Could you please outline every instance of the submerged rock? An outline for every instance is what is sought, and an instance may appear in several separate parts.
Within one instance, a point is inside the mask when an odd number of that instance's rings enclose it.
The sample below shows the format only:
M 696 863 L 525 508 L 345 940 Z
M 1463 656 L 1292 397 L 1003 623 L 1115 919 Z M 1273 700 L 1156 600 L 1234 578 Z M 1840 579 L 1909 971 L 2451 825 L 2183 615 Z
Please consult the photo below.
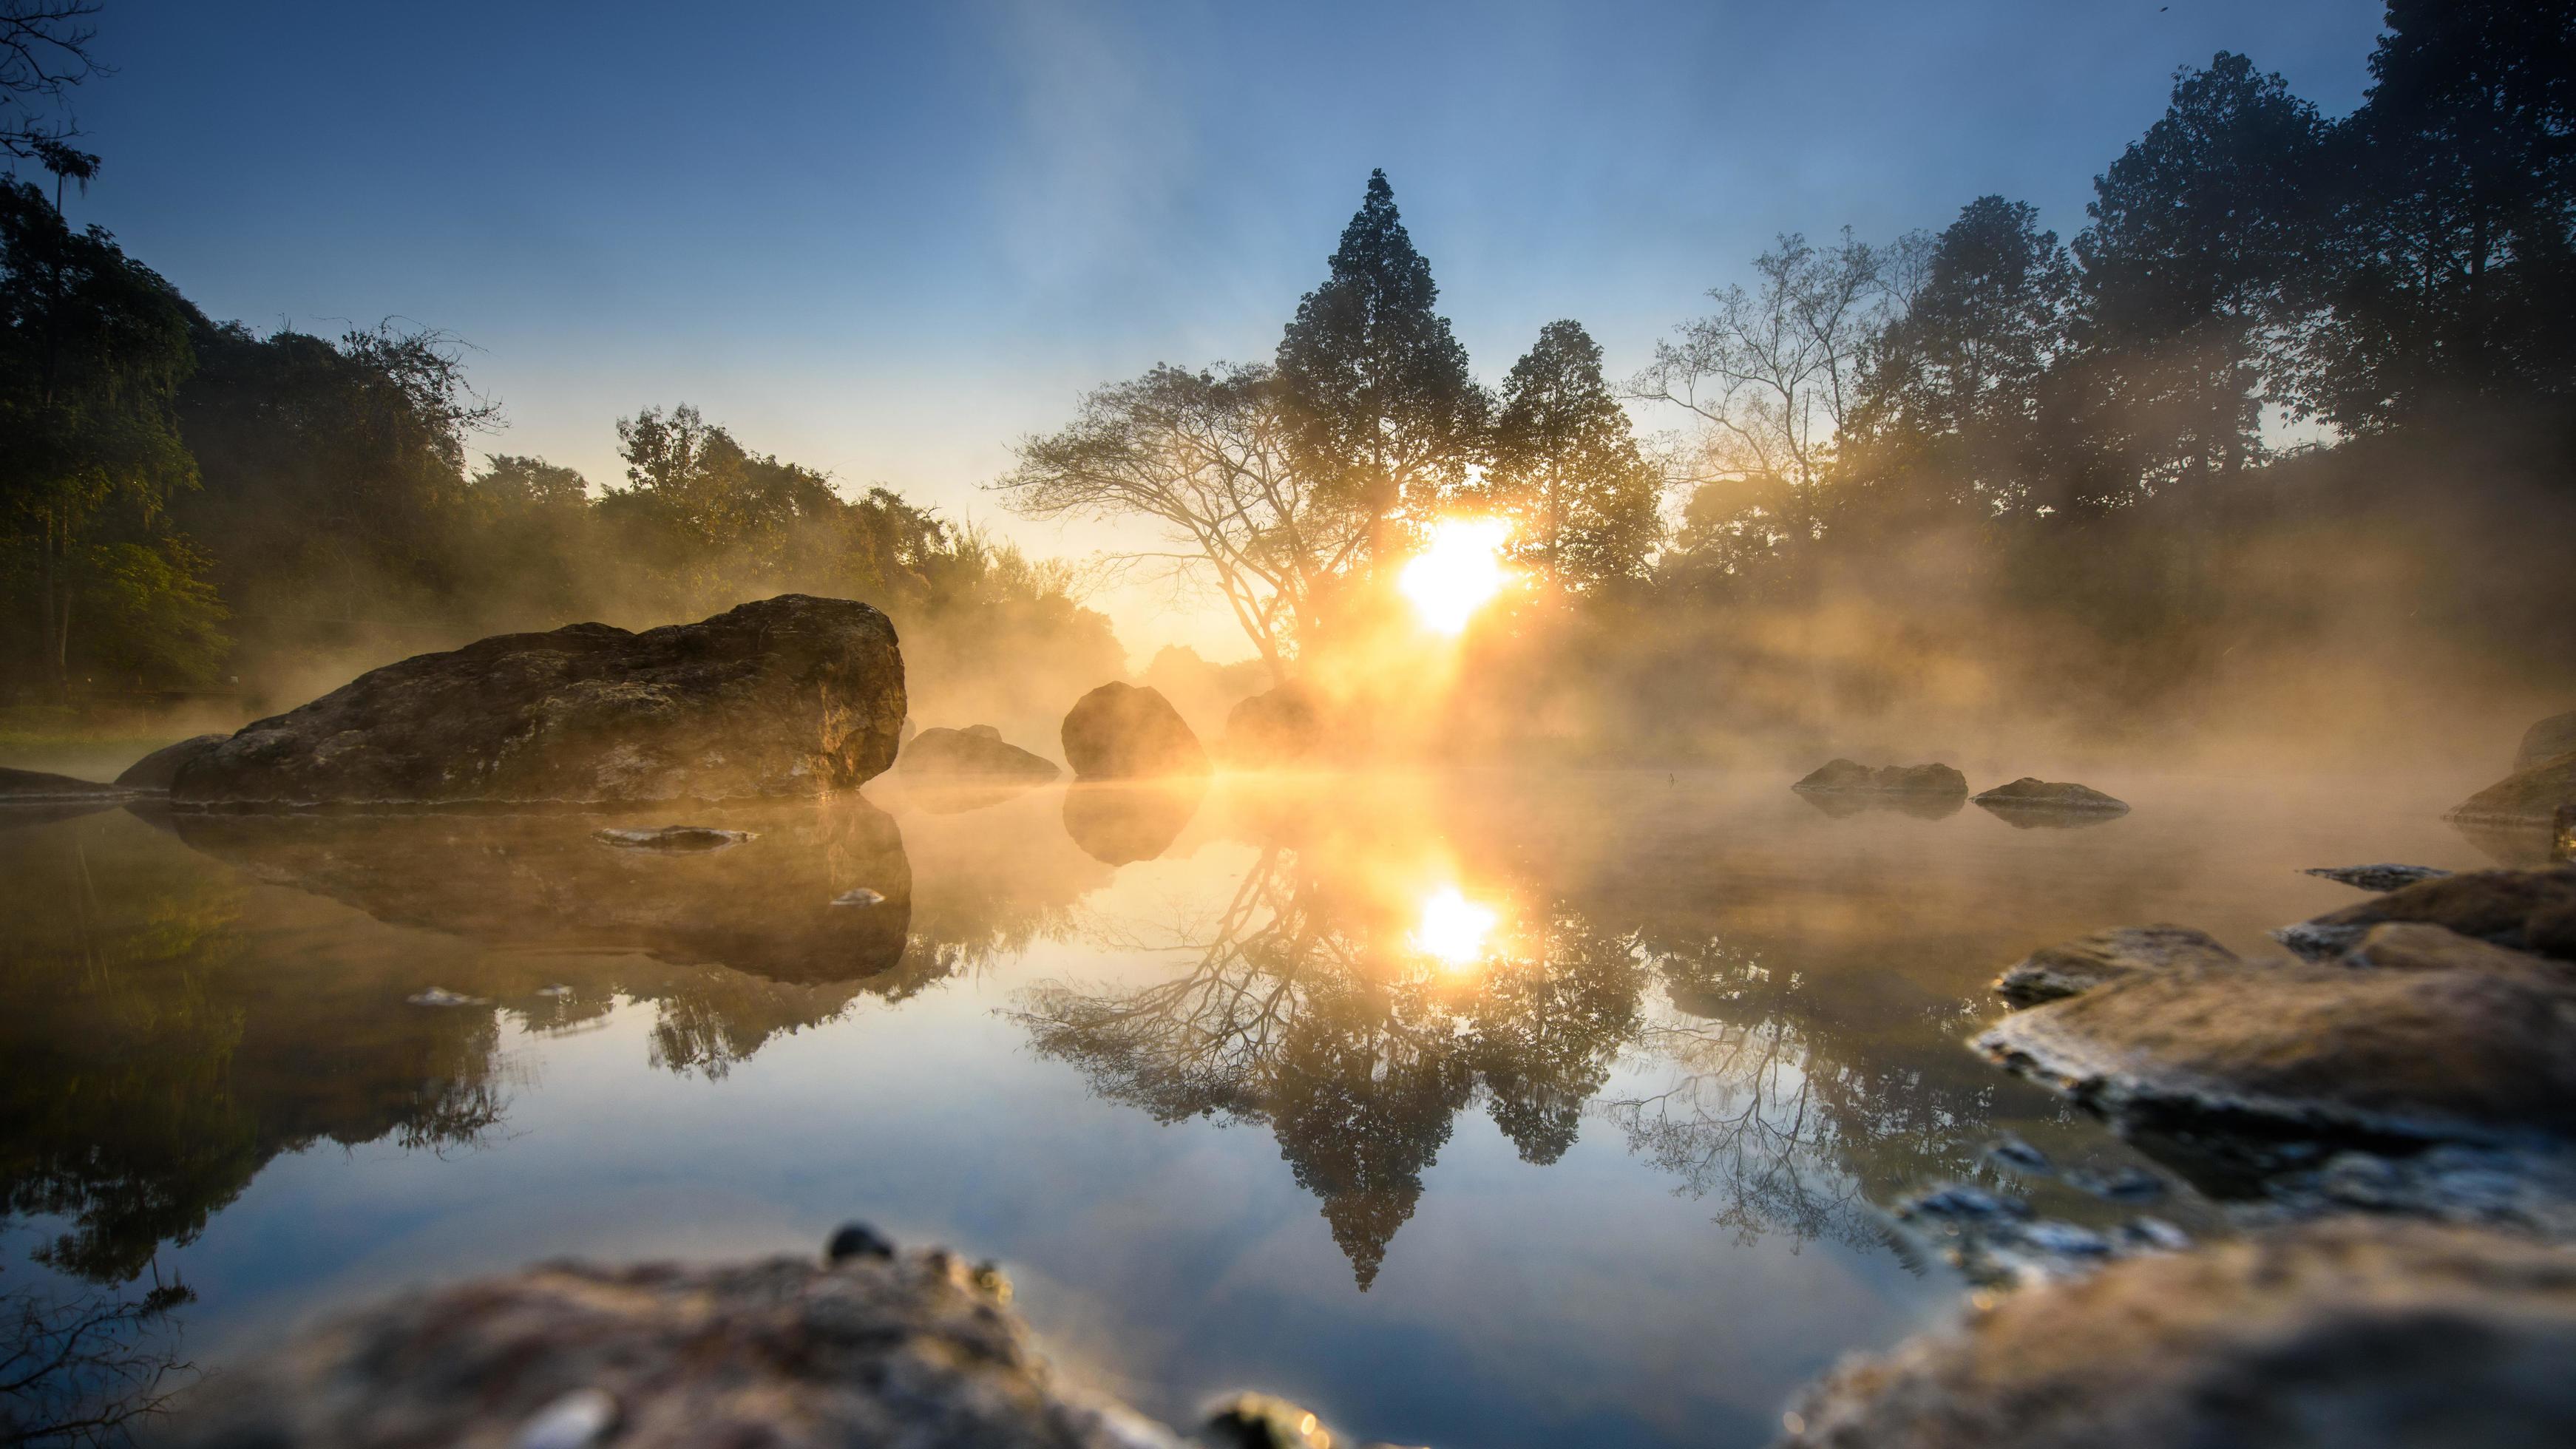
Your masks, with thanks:
M 922 730 L 904 747 L 896 762 L 897 772 L 910 779 L 965 780 L 1039 784 L 1056 779 L 1060 772 L 1055 763 L 1004 741 L 997 728 L 978 725 L 962 729 L 934 728 Z
M 1964 775 L 1952 767 L 1938 762 L 1907 766 L 1890 765 L 1873 769 L 1839 757 L 1814 771 L 1791 786 L 1796 791 L 1816 793 L 1904 794 L 1939 796 L 1966 796 L 1967 787 Z
M 217 732 L 182 740 L 153 751 L 135 762 L 117 777 L 115 784 L 124 789 L 152 792 L 165 792 L 170 789 L 177 773 L 182 766 L 223 743 L 229 736 Z
M 1079 780 L 1136 779 L 1205 774 L 1210 767 L 1204 749 L 1179 712 L 1154 688 L 1111 682 L 1084 695 L 1067 714 L 1060 729 L 1064 755 Z
M 676 825 L 649 829 L 629 828 L 603 828 L 592 833 L 593 840 L 621 848 L 678 851 L 700 851 L 722 849 L 741 844 L 755 838 L 751 832 L 700 826 Z
M 1952 1184 L 1899 1202 L 1893 1215 L 1975 1283 L 1994 1285 L 2023 1285 L 2088 1274 L 2109 1261 L 2142 1253 L 2178 1251 L 2189 1246 L 2190 1239 L 2174 1226 L 2152 1218 L 2137 1218 L 2106 1232 L 2063 1220 L 2036 1217 L 2025 1202 L 1964 1184 Z
M 2007 969 L 1995 981 L 1993 989 L 2012 1004 L 2027 1005 L 2075 995 L 2110 982 L 2192 966 L 2236 963 L 2238 956 L 2206 933 L 2173 924 L 2112 928 L 2039 949 Z
M 2154 1125 L 2179 1122 L 2315 1137 L 2342 1135 L 2483 1141 L 2576 1137 L 2576 983 L 2549 962 L 2501 952 L 2502 960 L 2464 958 L 2457 969 L 2379 970 L 2295 962 L 2211 962 L 2140 974 L 2007 1017 L 1976 1038 L 1975 1046 L 1998 1063 L 2057 1087 L 2107 1116 Z
M 1251 765 L 1288 764 L 1313 752 L 1321 744 L 1324 730 L 1321 712 L 1315 699 L 1300 683 L 1288 682 L 1236 702 L 1227 717 L 1222 753 L 1231 761 Z
M 2576 804 L 2576 750 L 2526 766 L 2459 804 L 2444 817 L 2456 823 L 2548 827 L 2561 808 Z
M 708 1269 L 659 1264 L 617 1269 L 565 1262 L 382 1303 L 319 1328 L 250 1365 L 210 1380 L 180 1406 L 167 1442 L 190 1449 L 259 1445 L 274 1449 L 382 1449 L 418 1445 L 582 1444 L 604 1433 L 623 1449 L 756 1444 L 782 1449 L 875 1445 L 917 1449 L 1181 1449 L 1174 1435 L 1130 1410 L 1062 1382 L 1047 1369 L 1023 1323 L 1006 1308 L 997 1275 L 979 1274 L 946 1252 L 849 1251 L 821 1263 L 796 1257 Z
M 2519 772 L 2559 756 L 2576 752 L 2576 711 L 2570 711 L 2536 721 L 2521 738 L 2512 766 L 2513 771 Z
M 2275 938 L 2303 957 L 2325 960 L 2351 949 L 2374 926 L 2387 922 L 2411 922 L 2442 926 L 2457 933 L 2507 947 L 2565 959 L 2576 959 L 2576 866 L 2559 866 L 2530 870 L 2495 870 L 2468 872 L 2422 881 L 2273 932 Z
M 2126 803 L 2093 788 L 2072 782 L 2046 782 L 2029 776 L 1972 796 L 1973 803 L 1999 814 L 2073 814 L 2107 816 L 2125 814 L 2130 808 Z
M 905 709 L 903 670 L 894 630 L 883 614 L 864 603 L 790 594 L 738 607 L 708 620 L 632 633 L 599 623 L 489 638 L 457 650 L 418 656 L 375 670 L 292 712 L 257 722 L 177 767 L 173 803 L 198 806 L 532 802 L 619 803 L 802 795 L 856 787 L 890 764 Z
M 2303 873 L 2368 891 L 2384 893 L 2425 880 L 2445 878 L 2453 872 L 2430 867 L 2385 863 L 2341 867 L 2307 868 Z
M 2366 1449 L 2455 1444 L 2514 1449 L 2575 1443 L 2576 1273 L 2563 1251 L 2504 1234 L 2457 1228 L 2343 1220 L 2111 1264 L 2090 1277 L 2005 1294 L 1959 1329 L 1915 1338 L 1885 1356 L 1846 1362 L 1787 1415 L 1786 1445 L 1854 1449 L 2173 1449 L 2177 1446 L 2290 1445 Z

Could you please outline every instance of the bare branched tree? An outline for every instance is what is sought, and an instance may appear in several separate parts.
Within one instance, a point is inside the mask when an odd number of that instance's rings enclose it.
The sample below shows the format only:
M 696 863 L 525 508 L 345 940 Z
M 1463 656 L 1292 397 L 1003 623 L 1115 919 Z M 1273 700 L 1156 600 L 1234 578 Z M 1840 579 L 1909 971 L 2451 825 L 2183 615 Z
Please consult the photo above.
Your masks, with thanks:
M 61 176 L 67 169 L 55 162 L 85 163 L 93 169 L 97 158 L 73 151 L 66 143 L 81 133 L 71 119 L 59 111 L 67 92 L 91 76 L 108 72 L 89 52 L 96 32 L 86 21 L 100 10 L 98 0 L 0 0 L 0 151 L 16 159 L 37 159 Z M 75 172 L 86 180 L 87 169 Z
M 166 1412 L 169 1399 L 195 1377 L 194 1367 L 178 1358 L 172 1312 L 195 1298 L 185 1285 L 165 1284 L 135 1298 L 106 1293 L 49 1294 L 40 1290 L 21 1291 L 0 1302 L 0 1306 L 0 1442 L 16 1445 L 106 1446 L 126 1444 L 137 1424 Z

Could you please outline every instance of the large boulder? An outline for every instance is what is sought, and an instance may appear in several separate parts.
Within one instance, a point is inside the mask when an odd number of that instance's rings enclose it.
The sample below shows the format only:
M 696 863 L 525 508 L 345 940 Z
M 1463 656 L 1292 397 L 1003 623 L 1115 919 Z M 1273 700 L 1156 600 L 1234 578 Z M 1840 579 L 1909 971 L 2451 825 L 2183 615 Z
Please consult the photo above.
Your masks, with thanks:
M 2065 812 L 2109 815 L 2127 813 L 2129 805 L 2101 791 L 2077 783 L 2043 781 L 2033 777 L 2024 777 L 1973 796 L 1973 802 L 1994 812 Z
M 2576 960 L 2576 865 L 2528 870 L 2496 870 L 2467 872 L 2425 880 L 2273 932 L 2274 937 L 2302 956 L 2321 961 L 2351 949 L 2374 926 L 2390 921 L 2437 925 L 2466 936 L 2538 954 Z
M 1056 765 L 1042 757 L 1004 741 L 995 727 L 971 726 L 964 729 L 932 728 L 921 730 L 903 748 L 896 765 L 897 772 L 909 778 L 1041 783 L 1054 780 L 1060 773 Z
M 1965 796 L 1968 788 L 1963 774 L 1947 764 L 1930 763 L 1908 766 L 1890 765 L 1873 769 L 1839 757 L 1814 771 L 1791 786 L 1794 790 L 1812 793 L 1854 793 Z
M 668 1264 L 613 1268 L 566 1262 L 389 1301 L 323 1326 L 250 1365 L 210 1380 L 181 1405 L 165 1441 L 189 1449 L 394 1449 L 398 1446 L 617 1446 L 622 1449 L 754 1444 L 792 1449 L 869 1445 L 898 1449 L 1180 1449 L 1170 1432 L 1112 1401 L 1063 1384 L 1047 1369 L 994 1270 L 972 1268 L 944 1251 L 900 1253 L 856 1225 L 837 1234 L 827 1261 L 790 1258 L 702 1269 Z
M 180 805 L 436 804 L 478 802 L 609 804 L 803 795 L 858 786 L 891 764 L 905 710 L 903 667 L 894 630 L 882 612 L 854 601 L 783 594 L 692 624 L 632 633 L 600 623 L 489 638 L 457 650 L 415 657 L 375 670 L 290 713 L 256 722 L 177 768 L 171 798 Z
M 1237 701 L 1227 716 L 1223 748 L 1227 759 L 1250 765 L 1288 764 L 1311 753 L 1321 744 L 1324 731 L 1322 713 L 1312 693 L 1292 681 Z
M 1915 1338 L 1882 1357 L 1848 1362 L 1808 1393 L 1788 1417 L 1784 1445 L 1807 1449 L 2172 1449 L 2182 1446 L 2269 1446 L 2274 1449 L 2394 1449 L 2450 1444 L 2515 1449 L 2576 1444 L 2576 1271 L 2564 1250 L 2489 1231 L 2346 1218 L 2217 1244 L 2191 1253 L 2133 1257 L 2088 1278 L 2003 1294 L 1958 1329 Z
M 2220 1124 L 2255 1123 L 2312 1137 L 2349 1134 L 2477 1141 L 2576 1137 L 2576 979 L 2554 963 L 2512 951 L 2457 951 L 2438 963 L 2424 942 L 2397 945 L 2430 969 L 2367 969 L 2375 963 L 2215 962 L 2141 973 L 2007 1017 L 1975 1039 L 1977 1048 L 2001 1064 L 2041 1080 L 2114 1117 L 2152 1124 L 2193 1119 Z
M 1067 714 L 1060 729 L 1064 755 L 1079 780 L 1136 779 L 1205 774 L 1209 768 L 1206 753 L 1193 731 L 1168 701 L 1154 688 L 1111 682 L 1084 695 Z
M 135 762 L 116 778 L 115 784 L 121 788 L 146 792 L 166 792 L 171 789 L 179 769 L 187 763 L 219 746 L 229 737 L 219 733 L 210 733 L 182 740 L 153 751 Z
M 2115 981 L 2192 966 L 2235 963 L 2240 959 L 2220 942 L 2198 930 L 2171 924 L 2112 928 L 2039 949 L 2007 969 L 1998 977 L 1993 989 L 2011 1003 L 2026 1005 L 2072 996 Z
M 2576 752 L 2576 710 L 2541 719 L 2530 727 L 2520 741 L 2513 763 L 2513 770 L 2518 772 L 2558 756 Z
M 2460 803 L 2444 817 L 2462 824 L 2548 827 L 2559 810 L 2576 805 L 2576 750 L 2530 764 Z

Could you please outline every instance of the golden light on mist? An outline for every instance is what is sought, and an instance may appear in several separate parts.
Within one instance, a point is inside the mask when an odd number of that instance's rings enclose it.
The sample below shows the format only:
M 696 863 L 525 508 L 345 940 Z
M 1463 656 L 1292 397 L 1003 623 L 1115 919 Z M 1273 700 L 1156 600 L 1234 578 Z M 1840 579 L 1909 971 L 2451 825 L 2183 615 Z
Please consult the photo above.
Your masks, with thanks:
M 1397 586 L 1413 604 L 1423 624 L 1434 631 L 1453 635 L 1462 632 L 1476 611 L 1498 594 L 1508 579 L 1499 555 L 1510 528 L 1508 521 L 1488 519 L 1452 519 L 1434 525 L 1427 548 L 1403 567 Z
M 1419 923 L 1410 941 L 1416 948 L 1454 971 L 1474 964 L 1486 954 L 1489 940 L 1501 919 L 1498 910 L 1469 900 L 1456 885 L 1443 885 L 1423 899 Z

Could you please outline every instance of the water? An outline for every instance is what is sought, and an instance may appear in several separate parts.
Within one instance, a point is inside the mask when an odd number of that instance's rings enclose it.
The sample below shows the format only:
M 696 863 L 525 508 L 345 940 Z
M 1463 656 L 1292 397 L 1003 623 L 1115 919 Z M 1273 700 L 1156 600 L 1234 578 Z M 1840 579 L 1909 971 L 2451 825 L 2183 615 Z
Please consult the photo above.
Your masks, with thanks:
M 1883 1215 L 1902 1194 L 1954 1178 L 2001 1180 L 2052 1212 L 2104 1224 L 2132 1211 L 1987 1165 L 1982 1149 L 2011 1131 L 2068 1165 L 2146 1162 L 2093 1123 L 1966 1052 L 1997 968 L 2035 946 L 2107 924 L 2178 920 L 2251 952 L 2266 929 L 2358 898 L 2295 868 L 2383 859 L 2468 868 L 2489 858 L 2436 817 L 2457 792 L 2395 783 L 2098 777 L 2137 810 L 2081 829 L 2021 828 L 1979 810 L 1826 812 L 1769 777 L 1631 772 L 1218 780 L 1205 794 L 1049 788 L 1002 800 L 904 797 L 654 816 L 0 817 L 0 1178 L 9 1193 L 0 1282 L 14 1308 L 179 1302 L 109 1333 L 143 1365 L 221 1366 L 319 1313 L 384 1291 L 563 1256 L 704 1258 L 815 1250 L 842 1219 L 999 1260 L 1058 1364 L 1172 1419 L 1244 1386 L 1290 1395 L 1358 1434 L 1427 1444 L 1737 1445 L 1767 1440 L 1794 1389 L 1848 1351 L 1884 1346 L 1956 1311 L 1961 1282 Z M 592 829 L 687 821 L 756 832 L 734 849 L 668 856 L 597 844 Z M 2178 1181 L 2149 1212 L 2206 1232 L 2211 1206 Z M 99 1372 L 86 1387 L 134 1395 L 144 1376 Z

